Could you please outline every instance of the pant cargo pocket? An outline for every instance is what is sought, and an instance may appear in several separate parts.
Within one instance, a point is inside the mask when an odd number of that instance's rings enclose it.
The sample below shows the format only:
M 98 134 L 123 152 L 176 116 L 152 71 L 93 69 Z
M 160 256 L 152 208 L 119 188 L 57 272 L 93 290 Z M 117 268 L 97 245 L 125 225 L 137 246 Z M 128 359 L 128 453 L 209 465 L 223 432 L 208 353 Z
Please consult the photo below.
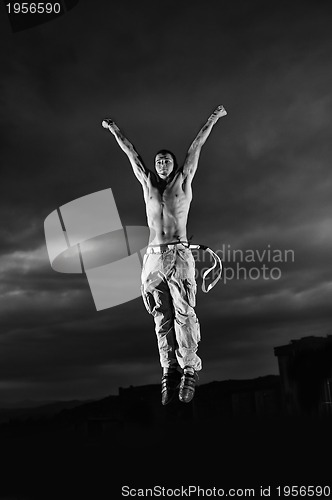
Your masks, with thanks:
M 196 299 L 197 285 L 195 281 L 190 280 L 186 279 L 184 283 L 187 298 L 188 302 L 191 307 L 195 307 L 196 303 Z
M 153 314 L 153 311 L 155 307 L 155 302 L 153 296 L 150 292 L 145 291 L 144 285 L 141 285 L 141 293 L 143 301 L 144 304 L 146 309 L 149 314 Z

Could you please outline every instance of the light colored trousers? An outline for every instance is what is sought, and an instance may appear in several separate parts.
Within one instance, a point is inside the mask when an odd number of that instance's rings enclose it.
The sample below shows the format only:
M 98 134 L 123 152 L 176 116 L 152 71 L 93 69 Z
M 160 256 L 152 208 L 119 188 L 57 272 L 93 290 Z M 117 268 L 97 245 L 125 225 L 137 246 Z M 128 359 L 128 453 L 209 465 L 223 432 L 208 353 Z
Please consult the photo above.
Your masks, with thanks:
M 154 318 L 161 365 L 163 368 L 192 366 L 198 372 L 202 367 L 201 360 L 196 353 L 200 336 L 200 325 L 194 310 L 196 302 L 195 261 L 190 249 L 181 244 L 176 244 L 173 248 L 162 252 L 146 253 L 143 261 L 141 290 L 144 303 L 147 310 Z

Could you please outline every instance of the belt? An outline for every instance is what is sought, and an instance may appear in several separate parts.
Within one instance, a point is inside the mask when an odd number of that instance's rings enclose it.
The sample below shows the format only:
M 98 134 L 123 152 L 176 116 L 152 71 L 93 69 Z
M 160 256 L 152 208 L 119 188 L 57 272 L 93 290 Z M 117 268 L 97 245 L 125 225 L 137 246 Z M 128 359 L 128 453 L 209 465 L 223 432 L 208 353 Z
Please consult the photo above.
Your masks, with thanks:
M 180 245 L 186 248 L 191 249 L 201 249 L 209 252 L 214 259 L 214 263 L 212 267 L 204 271 L 202 279 L 202 291 L 207 294 L 215 285 L 222 275 L 222 271 L 223 267 L 219 256 L 208 247 L 204 245 L 194 244 L 189 244 L 186 242 L 175 242 L 175 243 L 156 245 L 151 245 L 147 247 L 146 252 L 148 254 L 161 253 L 166 252 L 175 248 Z M 213 271 L 216 267 L 218 263 L 219 267 L 219 270 L 216 278 L 206 288 L 205 284 L 205 280 L 209 273 Z
M 147 247 L 146 253 L 150 254 L 157 253 L 161 253 L 174 249 L 178 246 L 180 245 L 185 247 L 188 248 L 189 246 L 187 242 L 174 242 L 176 243 L 165 244 L 155 245 L 151 245 Z

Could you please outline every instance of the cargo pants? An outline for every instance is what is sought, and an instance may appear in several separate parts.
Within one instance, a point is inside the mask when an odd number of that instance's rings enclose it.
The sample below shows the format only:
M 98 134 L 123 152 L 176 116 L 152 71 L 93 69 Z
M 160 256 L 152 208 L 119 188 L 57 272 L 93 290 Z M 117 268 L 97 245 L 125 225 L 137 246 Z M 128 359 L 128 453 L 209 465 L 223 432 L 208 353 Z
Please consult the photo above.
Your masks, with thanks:
M 154 318 L 158 346 L 161 366 L 165 368 L 172 368 L 190 366 L 196 371 L 201 370 L 202 366 L 201 360 L 196 353 L 200 339 L 200 326 L 194 309 L 196 302 L 195 261 L 191 251 L 184 244 L 176 244 L 172 245 L 161 245 L 167 249 L 148 247 L 143 261 L 141 290 L 144 303 L 147 310 Z

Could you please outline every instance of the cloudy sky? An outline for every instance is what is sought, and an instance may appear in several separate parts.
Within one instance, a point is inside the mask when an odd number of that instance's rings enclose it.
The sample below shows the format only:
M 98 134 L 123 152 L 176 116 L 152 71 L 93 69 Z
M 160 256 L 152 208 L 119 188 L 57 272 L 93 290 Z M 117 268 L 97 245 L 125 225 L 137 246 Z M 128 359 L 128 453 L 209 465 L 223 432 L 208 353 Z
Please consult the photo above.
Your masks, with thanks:
M 303 0 L 202 1 L 186 0 L 113 2 L 81 0 L 75 8 L 56 20 L 13 34 L 3 4 L 0 19 L 1 61 L 0 86 L 1 164 L 0 290 L 0 402 L 27 398 L 41 400 L 102 397 L 117 393 L 119 387 L 159 382 L 161 374 L 152 318 L 146 313 L 141 298 L 97 313 L 85 275 L 57 274 L 50 266 L 44 238 L 44 219 L 56 208 L 72 200 L 111 187 L 124 225 L 146 225 L 142 191 L 114 137 L 101 127 L 101 119 L 111 116 L 134 144 L 148 167 L 153 167 L 153 155 L 160 147 L 173 150 L 181 163 L 193 138 L 215 107 L 223 103 L 229 114 L 217 123 L 203 149 L 193 187 L 194 191 L 187 236 L 224 253 L 225 278 L 208 295 L 198 291 L 197 310 L 203 334 L 199 352 L 203 360 L 201 383 L 232 378 L 251 378 L 279 372 L 273 348 L 307 335 L 331 335 L 332 272 L 331 268 L 332 112 L 332 7 L 329 1 Z M 204 267 L 204 255 L 198 255 L 198 268 Z

